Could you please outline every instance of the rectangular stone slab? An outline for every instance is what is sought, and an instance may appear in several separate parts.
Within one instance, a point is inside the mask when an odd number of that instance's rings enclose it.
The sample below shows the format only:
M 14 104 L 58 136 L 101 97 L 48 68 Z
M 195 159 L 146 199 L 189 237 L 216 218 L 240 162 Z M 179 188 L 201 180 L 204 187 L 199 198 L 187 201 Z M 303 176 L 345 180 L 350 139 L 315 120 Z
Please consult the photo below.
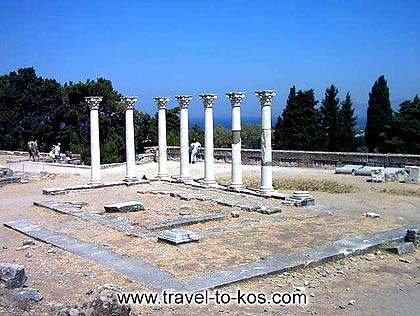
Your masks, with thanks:
M 184 243 L 192 242 L 196 242 L 200 241 L 198 235 L 194 232 L 182 229 L 174 229 L 172 230 L 167 230 L 162 232 L 157 236 L 158 240 L 165 241 L 176 245 Z
M 133 279 L 138 281 L 155 290 L 160 291 L 164 289 L 183 288 L 182 284 L 176 280 L 173 274 L 158 267 L 137 259 L 125 257 L 118 254 L 107 248 L 97 244 L 88 242 L 83 242 L 66 234 L 61 233 L 49 230 L 25 220 L 20 220 L 4 223 L 6 227 L 13 229 L 31 237 L 50 244 L 101 264 L 109 267 Z
M 147 180 L 140 180 L 130 183 L 129 183 L 122 181 L 105 182 L 100 184 L 94 185 L 87 184 L 85 185 L 79 185 L 64 187 L 49 188 L 43 189 L 43 194 L 46 195 L 53 195 L 55 194 L 53 193 L 65 191 L 64 192 L 70 191 L 83 190 L 95 189 L 112 187 L 119 186 L 125 186 L 143 184 L 147 184 L 151 182 Z
M 211 221 L 222 220 L 226 218 L 226 214 L 217 214 L 198 217 L 182 218 L 175 219 L 171 220 L 168 220 L 150 224 L 146 226 L 147 229 L 152 230 L 162 229 L 166 229 L 183 226 L 187 225 L 191 225 L 199 223 L 203 223 Z
M 258 209 L 257 208 L 257 212 L 263 214 L 270 215 L 272 214 L 281 213 L 282 209 L 278 207 L 262 207 Z
M 117 204 L 104 205 L 105 212 L 133 212 L 137 211 L 144 210 L 144 206 L 139 202 L 133 201 L 127 201 L 129 202 L 115 203 Z

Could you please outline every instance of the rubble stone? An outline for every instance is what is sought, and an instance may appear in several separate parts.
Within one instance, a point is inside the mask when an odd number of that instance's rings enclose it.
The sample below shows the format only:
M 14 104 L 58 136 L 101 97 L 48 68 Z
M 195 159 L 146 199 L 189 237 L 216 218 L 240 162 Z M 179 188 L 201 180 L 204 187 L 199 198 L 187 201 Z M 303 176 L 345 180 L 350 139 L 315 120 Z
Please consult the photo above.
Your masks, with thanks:
M 386 248 L 386 250 L 396 254 L 401 255 L 413 252 L 415 252 L 415 247 L 413 242 L 405 242 L 403 243 L 399 243 L 390 247 Z
M 15 288 L 23 286 L 27 279 L 24 268 L 23 266 L 15 265 L 17 264 L 0 263 L 0 281 L 4 282 L 7 288 Z
M 130 202 L 116 203 L 117 204 L 104 205 L 104 208 L 106 212 L 132 212 L 137 211 L 144 210 L 144 206 L 139 202 L 133 201 L 128 201 Z

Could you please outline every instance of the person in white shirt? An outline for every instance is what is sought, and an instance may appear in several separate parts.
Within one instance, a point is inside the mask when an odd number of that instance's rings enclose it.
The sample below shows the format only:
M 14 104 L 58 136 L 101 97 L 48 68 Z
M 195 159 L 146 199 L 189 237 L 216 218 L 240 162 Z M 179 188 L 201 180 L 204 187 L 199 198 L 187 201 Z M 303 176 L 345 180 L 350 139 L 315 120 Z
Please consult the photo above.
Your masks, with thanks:
M 190 146 L 191 152 L 191 161 L 193 164 L 197 161 L 197 157 L 198 151 L 201 146 L 201 144 L 195 139 L 194 138 Z
M 60 147 L 61 143 L 58 143 L 54 148 L 54 158 L 55 162 L 59 161 L 61 157 L 60 156 Z

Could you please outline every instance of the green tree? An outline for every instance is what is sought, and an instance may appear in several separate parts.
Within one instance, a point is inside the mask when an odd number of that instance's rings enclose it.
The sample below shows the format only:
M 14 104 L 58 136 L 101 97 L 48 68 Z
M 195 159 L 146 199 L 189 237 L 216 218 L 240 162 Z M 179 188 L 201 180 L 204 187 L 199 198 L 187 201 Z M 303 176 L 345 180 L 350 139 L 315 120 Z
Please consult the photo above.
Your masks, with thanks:
M 28 141 L 37 139 L 41 148 L 45 148 L 44 144 L 52 141 L 56 132 L 51 114 L 62 102 L 61 86 L 56 80 L 50 79 L 44 79 L 36 75 L 34 68 L 21 68 L 16 71 L 0 77 L 0 135 L 0 148 L 15 150 L 26 150 Z
M 179 146 L 180 144 L 180 108 L 179 106 L 174 108 L 166 110 L 166 118 L 167 140 L 167 145 L 172 146 Z M 157 130 L 158 120 L 158 112 L 156 112 L 155 119 L 156 128 Z
M 413 100 L 414 101 L 407 100 L 400 104 L 399 112 L 395 114 L 395 118 L 392 130 L 392 138 L 388 142 L 388 147 L 394 152 L 399 153 L 420 154 L 420 100 L 417 94 Z
M 339 146 L 339 121 L 338 115 L 339 107 L 338 90 L 333 84 L 328 88 L 326 89 L 325 96 L 321 103 L 320 109 L 321 119 L 321 124 L 323 135 L 325 135 L 325 139 L 326 143 L 325 149 L 329 151 L 334 151 L 338 150 Z
M 255 124 L 255 125 L 248 123 L 246 123 L 242 125 L 241 134 L 242 148 L 251 149 L 256 149 L 261 147 L 261 124 Z
M 354 116 L 354 109 L 352 103 L 351 96 L 347 92 L 345 100 L 341 102 L 341 107 L 338 113 L 338 141 L 336 150 L 341 151 L 348 152 L 357 150 L 356 144 L 355 131 L 355 126 L 357 117 Z
M 387 141 L 390 136 L 386 134 L 390 131 L 393 120 L 393 114 L 389 97 L 389 90 L 384 76 L 382 74 L 374 84 L 370 93 L 367 112 L 367 122 L 365 130 L 365 139 L 369 152 L 387 152 Z
M 156 118 L 149 115 L 149 114 L 138 111 L 134 111 L 135 134 L 135 138 L 137 153 L 143 152 L 145 147 L 156 146 L 158 142 L 158 129 L 157 122 Z
M 204 138 L 205 136 L 204 131 L 198 124 L 194 124 L 190 130 L 189 131 L 189 142 L 191 143 L 193 139 L 195 139 L 203 146 L 205 145 Z
M 232 143 L 232 138 L 231 134 L 232 134 L 231 130 L 225 128 L 220 124 L 215 127 L 214 132 L 214 147 L 217 148 L 230 148 Z
M 318 111 L 315 107 L 318 102 L 314 97 L 314 93 L 312 89 L 305 91 L 300 90 L 296 93 L 294 85 L 290 90 L 290 91 L 285 110 L 284 110 L 282 115 L 283 117 L 279 124 L 276 124 L 276 128 L 275 132 L 276 138 L 276 149 L 280 144 L 283 149 L 298 150 L 316 150 L 321 146 L 320 127 L 320 116 Z
M 273 139 L 272 141 L 273 145 L 273 149 L 282 149 L 284 148 L 282 138 L 282 134 L 283 122 L 282 117 L 280 114 L 277 118 L 277 120 L 273 130 Z

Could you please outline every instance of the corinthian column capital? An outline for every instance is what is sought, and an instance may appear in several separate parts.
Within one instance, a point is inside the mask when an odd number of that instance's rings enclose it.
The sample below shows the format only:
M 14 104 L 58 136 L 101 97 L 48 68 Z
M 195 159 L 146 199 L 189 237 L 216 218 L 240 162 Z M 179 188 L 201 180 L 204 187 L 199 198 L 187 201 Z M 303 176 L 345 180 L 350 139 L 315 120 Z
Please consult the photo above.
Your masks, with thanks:
M 216 99 L 217 99 L 217 95 L 213 94 L 201 94 L 199 96 L 202 101 L 205 108 L 212 108 Z
M 177 95 L 179 96 L 175 96 L 176 101 L 178 102 L 181 108 L 188 108 L 188 106 L 192 99 L 192 96 L 186 95 Z
M 90 108 L 90 110 L 99 110 L 99 107 L 100 103 L 103 99 L 102 97 L 98 96 L 89 96 L 84 98 L 85 100 L 88 104 Z
M 120 101 L 126 105 L 126 110 L 132 110 L 134 109 L 134 105 L 137 101 L 138 100 L 137 97 L 132 96 L 128 96 L 126 97 L 122 97 Z
M 259 98 L 261 105 L 262 106 L 270 105 L 271 104 L 271 100 L 276 96 L 276 91 L 272 90 L 262 90 L 260 91 L 256 91 L 255 93 L 258 98 Z
M 241 104 L 242 99 L 245 97 L 245 93 L 243 92 L 227 92 L 226 95 L 230 101 L 232 107 L 240 106 Z
M 154 97 L 153 100 L 157 105 L 159 109 L 166 109 L 166 104 L 169 102 L 169 98 L 167 97 Z

